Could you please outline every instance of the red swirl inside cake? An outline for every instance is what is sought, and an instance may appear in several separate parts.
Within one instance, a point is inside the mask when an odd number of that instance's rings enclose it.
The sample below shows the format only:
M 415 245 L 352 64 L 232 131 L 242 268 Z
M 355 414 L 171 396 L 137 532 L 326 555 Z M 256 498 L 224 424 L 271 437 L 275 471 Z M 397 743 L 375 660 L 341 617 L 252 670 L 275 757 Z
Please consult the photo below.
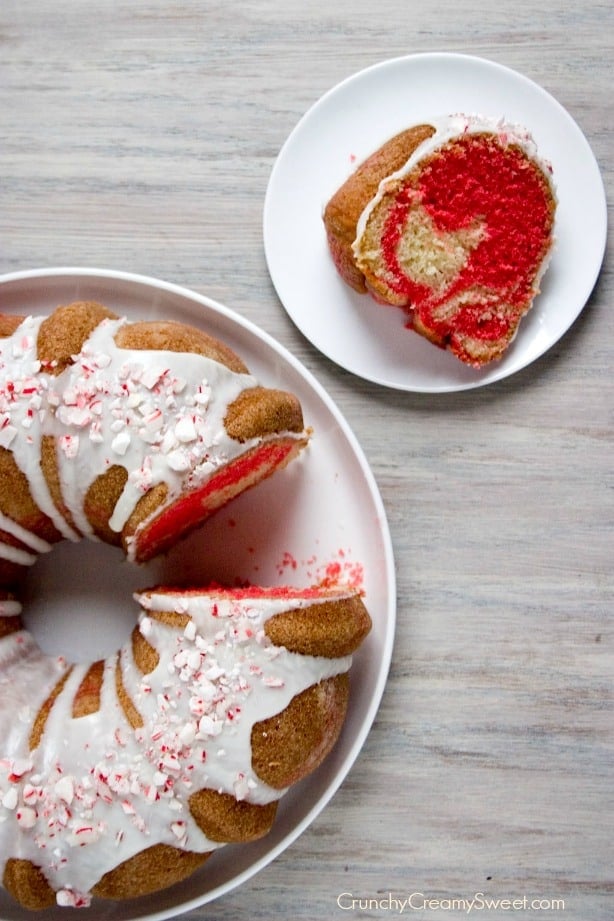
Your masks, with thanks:
M 540 263 L 549 240 L 552 220 L 550 198 L 545 189 L 543 180 L 516 146 L 502 147 L 486 135 L 462 137 L 450 143 L 424 165 L 415 181 L 402 184 L 389 209 L 383 227 L 381 246 L 389 286 L 443 338 L 449 335 L 450 320 L 440 308 L 467 289 L 482 292 L 479 303 L 464 304 L 454 315 L 454 328 L 476 339 L 496 340 L 507 333 L 516 314 L 525 310 L 534 295 L 535 267 Z M 450 283 L 443 289 L 413 279 L 401 263 L 402 237 L 416 212 L 415 223 L 425 226 L 432 223 L 431 231 L 443 244 L 440 259 L 445 271 L 447 235 L 452 247 L 463 230 L 466 260 Z M 496 308 L 502 298 L 511 310 L 502 312 Z
M 552 248 L 556 198 L 549 165 L 538 156 L 536 145 L 526 129 L 481 116 L 455 115 L 410 128 L 390 139 L 361 164 L 329 200 L 323 215 L 329 249 L 337 270 L 345 282 L 357 292 L 368 291 L 377 302 L 403 308 L 409 318 L 407 325 L 440 347 L 448 349 L 465 363 L 479 368 L 502 355 L 514 337 L 520 322 L 534 301 Z

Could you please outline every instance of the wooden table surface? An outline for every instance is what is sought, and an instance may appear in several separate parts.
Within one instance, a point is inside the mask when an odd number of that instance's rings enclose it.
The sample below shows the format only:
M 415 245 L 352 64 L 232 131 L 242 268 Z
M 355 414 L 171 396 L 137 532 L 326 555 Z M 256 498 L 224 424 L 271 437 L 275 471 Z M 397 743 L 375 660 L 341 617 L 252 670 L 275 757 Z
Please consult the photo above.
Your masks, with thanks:
M 441 919 L 543 916 L 583 921 L 614 919 L 612 651 L 612 367 L 614 363 L 614 295 L 611 248 L 586 309 L 563 338 L 531 367 L 486 388 L 447 395 L 408 393 L 376 386 L 346 372 L 321 355 L 297 330 L 274 293 L 262 250 L 262 207 L 270 171 L 284 140 L 307 109 L 339 80 L 387 58 L 427 51 L 463 52 L 488 58 L 524 73 L 555 96 L 582 128 L 598 161 L 608 194 L 612 195 L 612 8 L 601 0 L 519 0 L 494 4 L 485 0 L 302 2 L 191 0 L 99 0 L 2 0 L 0 15 L 0 272 L 68 265 L 127 270 L 184 285 L 224 303 L 280 341 L 316 376 L 344 414 L 370 462 L 388 514 L 398 579 L 398 627 L 389 680 L 372 732 L 341 790 L 308 830 L 272 864 L 239 888 L 185 916 L 194 921 L 411 917 Z M 480 892 L 493 899 L 526 900 L 509 906 L 461 905 Z

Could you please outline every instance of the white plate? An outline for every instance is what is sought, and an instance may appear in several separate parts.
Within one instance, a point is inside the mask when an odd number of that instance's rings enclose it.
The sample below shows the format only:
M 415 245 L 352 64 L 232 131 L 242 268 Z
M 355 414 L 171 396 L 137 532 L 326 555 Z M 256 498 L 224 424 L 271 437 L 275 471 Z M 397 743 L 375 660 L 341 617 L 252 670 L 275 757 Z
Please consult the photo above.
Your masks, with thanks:
M 396 610 L 394 562 L 387 522 L 378 489 L 362 452 L 342 415 L 312 376 L 274 340 L 221 305 L 183 288 L 135 275 L 84 269 L 59 269 L 0 276 L 0 312 L 39 314 L 76 299 L 97 299 L 128 318 L 171 318 L 203 327 L 233 347 L 264 384 L 290 389 L 301 399 L 306 423 L 315 429 L 312 442 L 301 458 L 282 472 L 236 500 L 162 561 L 135 568 L 123 563 L 119 552 L 98 543 L 64 544 L 38 561 L 28 578 L 28 624 L 49 653 L 75 646 L 75 631 L 91 640 L 74 655 L 91 659 L 113 650 L 129 636 L 137 611 L 130 592 L 160 581 L 205 583 L 214 577 L 226 581 L 234 577 L 264 584 L 308 584 L 320 580 L 329 564 L 338 565 L 348 579 L 361 572 L 366 602 L 373 620 L 372 632 L 355 658 L 352 674 L 352 695 L 347 721 L 336 749 L 317 772 L 281 799 L 278 820 L 269 836 L 250 845 L 222 847 L 194 877 L 166 892 L 127 903 L 95 902 L 86 917 L 111 921 L 170 918 L 215 899 L 240 884 L 274 859 L 313 821 L 345 778 L 367 735 L 382 696 L 392 652 Z M 31 914 L 20 909 L 0 889 L 0 917 L 6 921 L 31 921 Z M 66 909 L 45 911 L 45 921 L 66 921 Z M 96 623 L 96 654 L 91 647 L 93 618 Z M 85 622 L 78 618 L 85 608 L 90 615 Z M 54 625 L 46 634 L 43 621 Z
M 327 93 L 304 115 L 286 141 L 273 168 L 265 200 L 263 224 L 265 253 L 271 278 L 284 307 L 299 329 L 319 350 L 345 369 L 376 383 L 407 391 L 444 392 L 481 386 L 506 377 L 538 358 L 564 334 L 585 305 L 597 278 L 604 254 L 606 233 L 606 205 L 603 184 L 595 158 L 581 130 L 561 105 L 540 86 L 506 67 L 475 57 L 444 53 L 431 53 L 392 59 L 357 73 Z M 400 130 L 435 117 L 457 112 L 477 113 L 523 124 L 532 132 L 541 155 L 552 163 L 559 201 L 556 220 L 557 245 L 538 300 L 521 325 L 517 338 L 501 361 L 477 372 L 405 328 L 403 311 L 379 307 L 369 296 L 355 293 L 339 278 L 328 252 L 322 218 L 326 202 L 362 160 Z

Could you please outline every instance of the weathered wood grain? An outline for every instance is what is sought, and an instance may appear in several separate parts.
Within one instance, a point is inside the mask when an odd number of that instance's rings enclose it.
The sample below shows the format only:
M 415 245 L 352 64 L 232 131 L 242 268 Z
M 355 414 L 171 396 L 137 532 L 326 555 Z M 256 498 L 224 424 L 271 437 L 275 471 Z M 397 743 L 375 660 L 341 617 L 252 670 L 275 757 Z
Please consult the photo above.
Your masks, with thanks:
M 390 907 L 339 904 L 340 893 L 371 900 L 420 894 L 443 903 L 404 915 L 434 920 L 465 917 L 444 902 L 483 892 L 495 898 L 565 899 L 565 911 L 543 913 L 570 921 L 606 921 L 614 916 L 612 675 L 613 671 L 613 441 L 614 288 L 610 247 L 599 283 L 583 315 L 560 343 L 530 368 L 486 390 L 437 397 L 384 391 L 333 366 L 301 337 L 278 302 L 266 270 L 261 239 L 262 204 L 271 167 L 286 136 L 309 106 L 338 81 L 382 59 L 419 51 L 462 51 L 491 58 L 525 73 L 556 96 L 581 125 L 597 157 L 611 199 L 614 139 L 611 118 L 612 12 L 607 2 L 446 0 L 439 3 L 351 0 L 346 3 L 253 0 L 243 3 L 191 0 L 87 3 L 82 0 L 5 0 L 0 8 L 0 272 L 64 264 L 131 270 L 190 286 L 230 306 L 275 336 L 311 369 L 341 408 L 367 453 L 388 511 L 398 569 L 398 635 L 389 683 L 375 726 L 350 776 L 320 818 L 285 854 L 245 886 L 185 917 L 197 920 L 379 918 L 395 914 Z M 528 916 L 528 911 L 483 910 L 476 917 Z

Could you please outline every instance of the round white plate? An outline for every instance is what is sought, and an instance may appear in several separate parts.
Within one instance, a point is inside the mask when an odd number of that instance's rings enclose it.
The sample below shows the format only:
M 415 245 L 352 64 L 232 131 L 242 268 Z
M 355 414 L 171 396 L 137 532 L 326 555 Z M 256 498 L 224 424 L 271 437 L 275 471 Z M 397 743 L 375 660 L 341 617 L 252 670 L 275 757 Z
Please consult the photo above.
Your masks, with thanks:
M 205 904 L 237 886 L 272 861 L 314 820 L 342 782 L 362 747 L 382 696 L 392 652 L 396 611 L 394 563 L 387 521 L 378 490 L 362 451 L 340 412 L 309 372 L 274 340 L 221 305 L 188 290 L 159 281 L 130 274 L 71 268 L 0 276 L 0 311 L 21 314 L 48 313 L 58 304 L 78 299 L 96 299 L 130 319 L 173 319 L 201 326 L 236 349 L 263 384 L 291 389 L 301 400 L 306 424 L 314 428 L 312 443 L 290 467 L 231 503 L 162 561 L 135 568 L 123 562 L 120 552 L 97 543 L 63 544 L 37 562 L 28 577 L 27 623 L 48 653 L 70 649 L 74 658 L 95 659 L 114 650 L 129 636 L 138 612 L 131 591 L 161 582 L 205 584 L 212 579 L 300 585 L 316 583 L 337 567 L 345 581 L 361 582 L 374 629 L 355 658 L 351 676 L 352 696 L 347 720 L 337 746 L 319 770 L 282 798 L 276 824 L 268 837 L 249 845 L 222 847 L 190 880 L 153 896 L 123 903 L 95 902 L 86 917 L 111 921 L 158 921 Z M 0 918 L 4 921 L 31 921 L 31 914 L 22 910 L 0 889 Z M 67 921 L 65 908 L 44 912 L 46 921 Z
M 389 60 L 357 73 L 327 93 L 303 116 L 283 146 L 272 171 L 265 200 L 263 222 L 265 255 L 271 277 L 283 306 L 300 330 L 319 350 L 342 367 L 366 379 L 403 391 L 446 392 L 486 385 L 514 373 L 539 357 L 564 334 L 585 305 L 595 283 L 604 255 L 607 217 L 603 184 L 595 158 L 581 130 L 564 108 L 540 86 L 510 69 L 484 59 L 449 53 L 428 53 Z M 556 220 L 557 246 L 534 307 L 523 321 L 515 341 L 501 361 L 477 372 L 405 328 L 403 311 L 379 306 L 367 295 L 356 294 L 339 278 L 328 252 L 322 216 L 326 202 L 365 157 L 402 129 L 439 116 L 459 112 L 494 116 L 525 125 L 533 135 L 541 155 L 552 163 L 559 202 Z

